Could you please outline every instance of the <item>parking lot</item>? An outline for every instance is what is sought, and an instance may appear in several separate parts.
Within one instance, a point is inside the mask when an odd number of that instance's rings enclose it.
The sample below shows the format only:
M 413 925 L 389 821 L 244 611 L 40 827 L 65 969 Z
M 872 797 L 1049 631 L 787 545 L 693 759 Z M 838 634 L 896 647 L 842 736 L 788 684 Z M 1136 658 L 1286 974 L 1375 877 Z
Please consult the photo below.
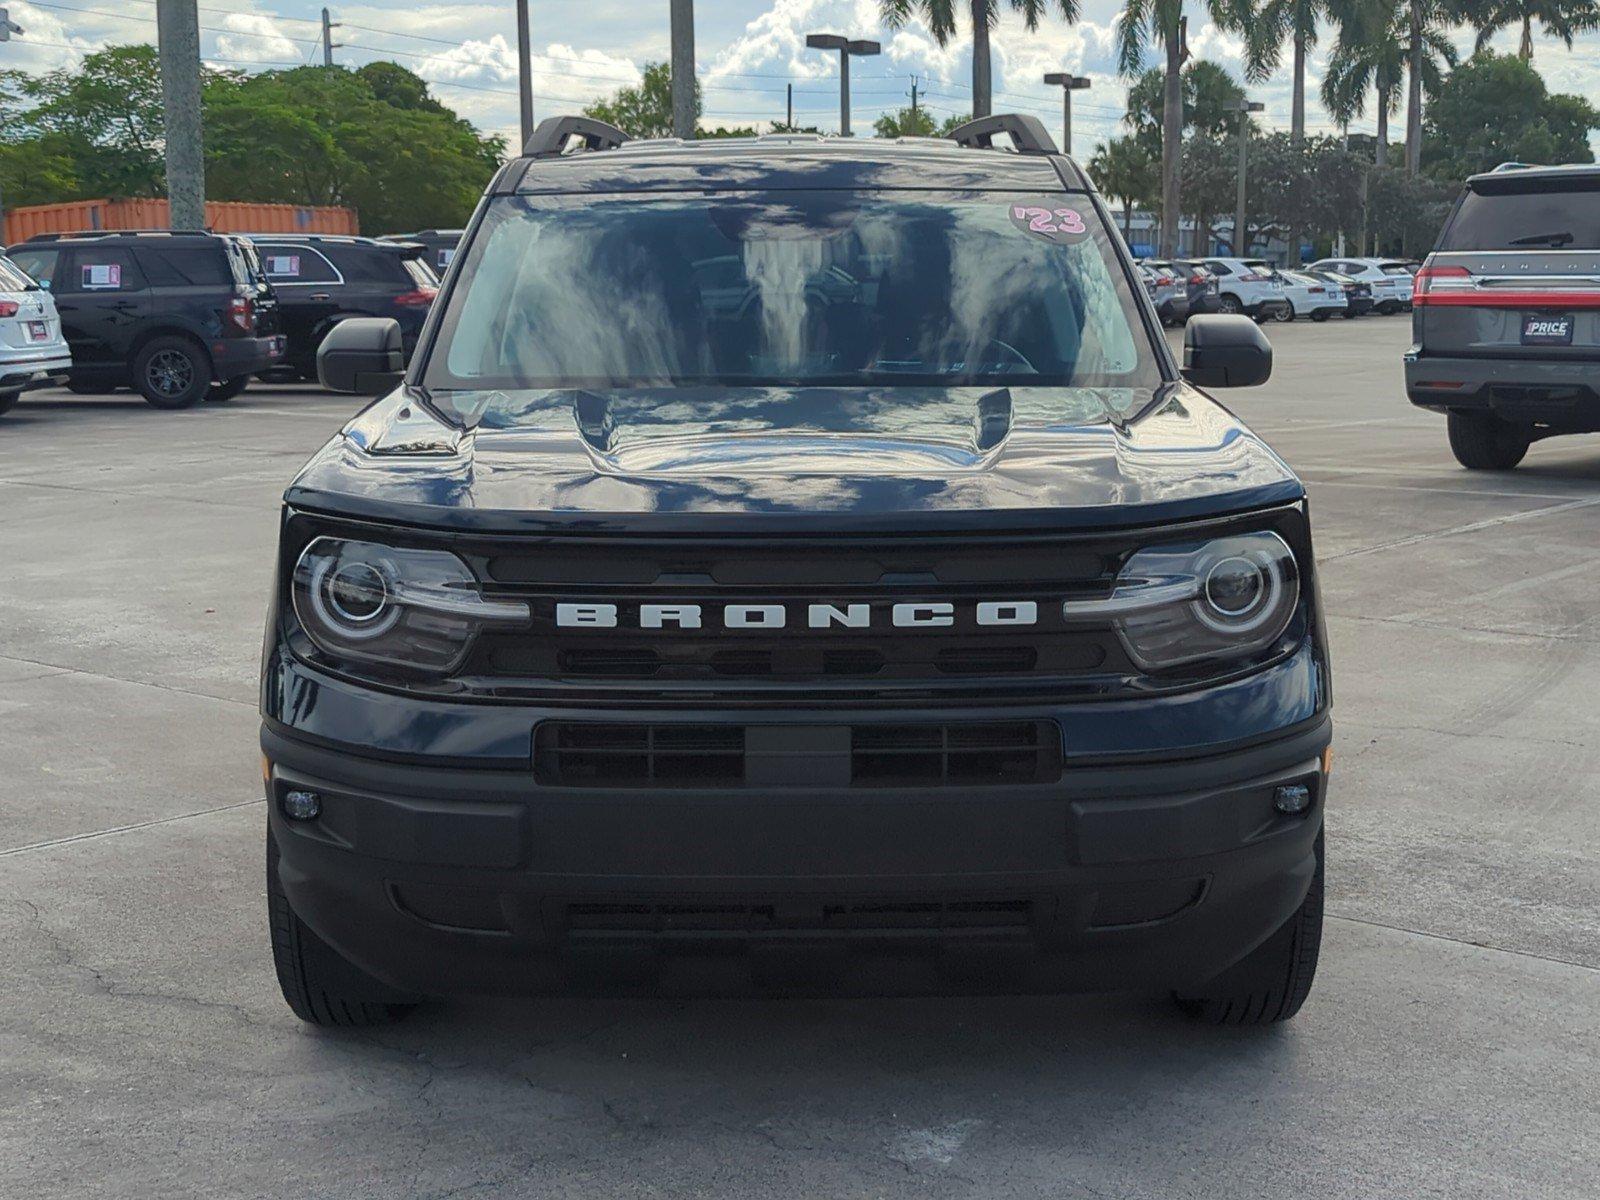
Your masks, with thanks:
M 1329 923 L 1317 987 L 1297 1021 L 1271 1029 L 1202 1029 L 1156 998 L 968 998 L 879 1001 L 491 1001 L 434 1005 L 380 1032 L 310 1030 L 280 1001 L 267 945 L 255 686 L 280 491 L 299 463 L 353 411 L 353 401 L 305 388 L 257 386 L 232 402 L 158 413 L 132 395 L 31 394 L 0 423 L 0 1196 L 24 1197 L 867 1196 L 1232 1197 L 1564 1197 L 1592 1195 L 1600 1166 L 1600 436 L 1544 441 L 1509 475 L 1471 474 L 1454 465 L 1440 419 L 1407 406 L 1400 382 L 1406 318 L 1268 326 L 1278 360 L 1271 384 L 1225 397 L 1308 480 L 1334 650 L 1337 735 L 1329 823 Z

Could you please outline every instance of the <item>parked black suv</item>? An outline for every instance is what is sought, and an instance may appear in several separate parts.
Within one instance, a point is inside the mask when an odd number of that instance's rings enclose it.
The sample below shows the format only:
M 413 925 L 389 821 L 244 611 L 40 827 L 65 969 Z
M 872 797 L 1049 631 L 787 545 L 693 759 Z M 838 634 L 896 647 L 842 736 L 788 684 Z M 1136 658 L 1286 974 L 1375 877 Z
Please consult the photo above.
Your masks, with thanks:
M 1435 248 L 1417 274 L 1413 299 L 1413 344 L 1404 357 L 1407 391 L 1412 403 L 1447 415 L 1450 446 L 1460 464 L 1473 469 L 1510 469 L 1522 460 L 1533 441 L 1559 434 L 1600 431 L 1600 164 L 1541 168 L 1509 167 L 1469 178 Z
M 120 386 L 135 387 L 152 406 L 165 409 L 187 408 L 203 398 L 226 400 L 242 392 L 252 376 L 282 358 L 284 344 L 278 328 L 277 302 L 248 242 L 235 236 L 196 231 L 120 231 L 39 235 L 9 249 L 9 257 L 51 292 L 73 357 L 69 387 L 78 392 L 97 392 Z
M 797 136 L 650 145 L 583 118 L 548 120 L 489 187 L 408 372 L 393 321 L 348 320 L 328 335 L 319 358 L 327 387 L 387 392 L 314 456 L 287 490 L 261 690 L 272 946 L 284 995 L 302 1019 L 332 1025 L 384 1020 L 427 995 L 579 988 L 834 990 L 1173 988 L 1189 1011 L 1220 1022 L 1263 1023 L 1293 1016 L 1310 988 L 1321 930 L 1330 679 L 1303 488 L 1279 457 L 1193 384 L 1250 385 L 1271 371 L 1267 338 L 1247 317 L 1196 317 L 1180 373 L 1103 202 L 1034 119 L 997 115 L 938 139 L 855 140 Z
M 379 240 L 394 242 L 423 244 L 427 249 L 427 262 L 441 278 L 451 263 L 465 231 L 460 229 L 427 229 L 408 234 L 386 235 Z
M 354 236 L 261 234 L 251 236 L 279 299 L 282 322 L 288 343 L 284 369 L 303 378 L 315 378 L 317 350 L 329 329 L 350 316 L 391 317 L 399 322 L 407 355 L 413 347 L 438 289 L 438 277 L 426 263 L 427 248 L 419 243 L 398 243 Z

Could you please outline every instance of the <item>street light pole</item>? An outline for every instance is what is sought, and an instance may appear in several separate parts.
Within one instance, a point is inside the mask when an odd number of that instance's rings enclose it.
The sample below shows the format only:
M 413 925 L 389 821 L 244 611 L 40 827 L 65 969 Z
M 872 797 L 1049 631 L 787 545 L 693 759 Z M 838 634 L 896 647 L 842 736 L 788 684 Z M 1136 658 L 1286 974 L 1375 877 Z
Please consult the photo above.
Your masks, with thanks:
M 840 135 L 846 137 L 852 136 L 850 124 L 850 56 L 877 56 L 881 51 L 880 42 L 865 40 L 851 40 L 839 35 L 825 34 L 807 35 L 806 43 L 809 48 L 839 51 L 840 60 Z
M 672 119 L 674 136 L 681 139 L 692 139 L 696 136 L 695 87 L 696 83 L 693 0 L 670 0 L 671 82 Z
M 530 140 L 534 129 L 534 116 L 532 82 L 531 41 L 528 0 L 517 0 L 516 13 L 519 74 L 519 94 L 520 124 L 523 146 Z
M 332 41 L 332 29 L 339 27 L 339 23 L 332 21 L 329 8 L 324 7 L 321 11 L 321 16 L 323 67 L 330 67 L 334 66 L 333 50 L 341 45 Z
M 1069 73 L 1046 73 L 1042 79 L 1046 84 L 1060 86 L 1063 90 L 1063 134 L 1062 153 L 1070 156 L 1072 148 L 1072 137 L 1071 96 L 1073 91 L 1090 88 L 1092 81 L 1087 77 L 1079 77 Z
M 1246 226 L 1246 180 L 1249 120 L 1249 113 L 1264 111 L 1264 104 L 1241 99 L 1231 103 L 1228 107 L 1239 114 L 1239 156 L 1233 246 L 1235 257 L 1245 257 L 1248 253 Z
M 203 140 L 201 112 L 200 49 L 197 0 L 157 0 L 158 41 L 166 124 L 165 157 L 169 205 L 169 226 L 176 229 L 200 229 L 205 227 Z

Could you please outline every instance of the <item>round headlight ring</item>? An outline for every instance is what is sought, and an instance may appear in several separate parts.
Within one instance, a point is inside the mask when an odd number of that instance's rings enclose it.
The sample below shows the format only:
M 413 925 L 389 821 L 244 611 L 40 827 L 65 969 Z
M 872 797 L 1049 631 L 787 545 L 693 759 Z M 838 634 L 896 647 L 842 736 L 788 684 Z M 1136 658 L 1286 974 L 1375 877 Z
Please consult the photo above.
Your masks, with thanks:
M 388 633 L 400 619 L 401 609 L 392 599 L 390 584 L 391 573 L 383 563 L 359 559 L 342 561 L 325 557 L 314 565 L 308 590 L 315 614 L 324 627 L 344 640 L 365 641 Z
M 1202 579 L 1201 596 L 1194 601 L 1191 610 L 1196 620 L 1212 632 L 1228 636 L 1248 636 L 1280 614 L 1282 598 L 1287 585 L 1281 562 L 1267 550 L 1253 549 L 1231 553 L 1206 566 Z M 1241 606 L 1227 603 L 1240 593 L 1240 579 L 1247 580 L 1247 602 Z

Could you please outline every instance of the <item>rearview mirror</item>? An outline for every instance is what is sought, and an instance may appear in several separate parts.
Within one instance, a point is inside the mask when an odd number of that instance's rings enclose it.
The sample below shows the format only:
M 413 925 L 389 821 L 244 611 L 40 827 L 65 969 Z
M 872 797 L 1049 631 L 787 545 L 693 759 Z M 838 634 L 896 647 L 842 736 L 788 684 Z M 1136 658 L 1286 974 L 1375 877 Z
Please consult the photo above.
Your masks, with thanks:
M 404 373 L 404 351 L 400 324 L 391 318 L 348 318 L 336 324 L 324 339 L 317 353 L 318 376 L 323 387 L 333 391 L 366 395 L 380 395 L 399 385 Z
M 1240 315 L 1199 315 L 1191 318 L 1186 325 L 1182 375 L 1189 381 L 1203 387 L 1245 387 L 1259 385 L 1271 377 L 1273 354 L 1269 340 L 1253 319 Z

